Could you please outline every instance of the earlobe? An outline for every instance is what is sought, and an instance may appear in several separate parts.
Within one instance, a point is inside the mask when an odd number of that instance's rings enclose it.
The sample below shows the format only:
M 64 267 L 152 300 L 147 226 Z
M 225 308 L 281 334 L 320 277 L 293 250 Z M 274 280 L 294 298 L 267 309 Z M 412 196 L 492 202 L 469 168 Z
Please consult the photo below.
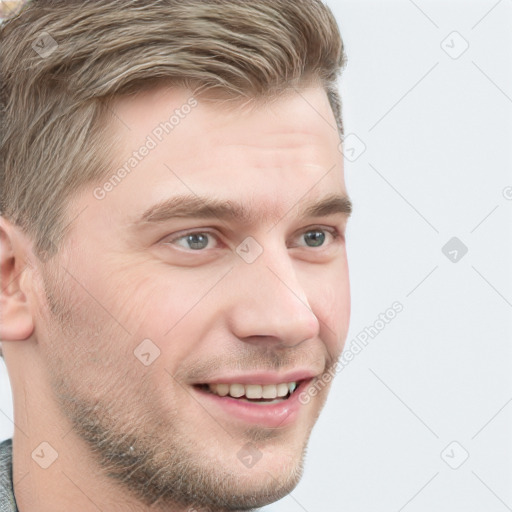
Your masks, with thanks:
M 7 341 L 15 341 L 28 339 L 32 333 L 34 327 L 33 320 L 25 300 L 21 300 L 17 298 L 13 298 L 6 300 L 3 295 L 0 301 L 0 340 Z
M 31 308 L 25 292 L 26 281 L 24 274 L 27 270 L 27 261 L 26 246 L 23 235 L 19 229 L 4 218 L 0 216 L 0 280 L 1 284 L 0 299 L 0 339 L 6 341 L 15 341 L 28 339 L 34 330 L 34 325 Z

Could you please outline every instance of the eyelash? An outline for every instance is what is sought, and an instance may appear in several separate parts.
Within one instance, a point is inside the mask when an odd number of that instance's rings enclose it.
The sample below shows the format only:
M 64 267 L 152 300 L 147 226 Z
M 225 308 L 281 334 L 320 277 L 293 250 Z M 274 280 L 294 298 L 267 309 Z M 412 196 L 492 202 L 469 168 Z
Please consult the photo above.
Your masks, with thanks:
M 338 240 L 344 236 L 340 231 L 340 230 L 334 227 L 326 228 L 328 227 L 313 227 L 307 229 L 300 234 L 303 235 L 310 232 L 319 231 L 323 231 L 331 234 L 334 243 Z M 168 245 L 173 244 L 179 240 L 184 239 L 188 236 L 196 234 L 206 234 L 210 235 L 214 237 L 218 240 L 219 237 L 213 232 L 207 229 L 200 230 L 196 230 L 187 232 L 163 243 Z M 186 252 L 199 253 L 208 251 L 206 249 L 199 249 L 199 250 L 180 248 Z M 317 247 L 311 246 L 299 246 L 303 247 L 320 250 L 326 246 L 322 245 Z

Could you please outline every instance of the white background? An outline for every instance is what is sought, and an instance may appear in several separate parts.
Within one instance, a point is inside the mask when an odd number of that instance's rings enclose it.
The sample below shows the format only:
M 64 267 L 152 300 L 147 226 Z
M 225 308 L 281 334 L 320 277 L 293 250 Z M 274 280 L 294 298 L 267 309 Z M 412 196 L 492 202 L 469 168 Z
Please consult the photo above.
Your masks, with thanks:
M 356 207 L 347 234 L 352 291 L 352 319 L 347 345 L 397 300 L 404 308 L 336 377 L 331 395 L 310 441 L 303 480 L 291 495 L 267 509 L 277 512 L 432 512 L 504 512 L 512 509 L 512 199 L 512 151 L 512 0 L 450 1 L 403 0 L 357 1 L 330 0 L 330 4 L 338 20 L 349 60 L 340 82 L 343 101 L 345 129 L 345 172 L 348 191 Z M 12 404 L 3 362 L 0 374 L 0 439 L 12 436 Z M 453 263 L 441 250 L 453 236 L 461 240 L 469 251 Z

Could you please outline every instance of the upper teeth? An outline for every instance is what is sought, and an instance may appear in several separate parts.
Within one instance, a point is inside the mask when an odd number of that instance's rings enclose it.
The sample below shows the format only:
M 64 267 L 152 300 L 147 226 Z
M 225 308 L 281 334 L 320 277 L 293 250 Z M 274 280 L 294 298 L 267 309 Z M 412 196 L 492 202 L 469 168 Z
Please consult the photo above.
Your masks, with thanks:
M 209 384 L 208 387 L 214 393 L 220 396 L 225 396 L 229 395 L 236 398 L 239 398 L 243 396 L 250 399 L 258 399 L 262 398 L 269 399 L 274 399 L 278 397 L 284 397 L 289 393 L 287 392 L 293 393 L 297 386 L 297 382 L 289 382 L 291 383 L 286 383 L 263 385 L 257 385 L 251 384 L 247 385 L 239 384 Z

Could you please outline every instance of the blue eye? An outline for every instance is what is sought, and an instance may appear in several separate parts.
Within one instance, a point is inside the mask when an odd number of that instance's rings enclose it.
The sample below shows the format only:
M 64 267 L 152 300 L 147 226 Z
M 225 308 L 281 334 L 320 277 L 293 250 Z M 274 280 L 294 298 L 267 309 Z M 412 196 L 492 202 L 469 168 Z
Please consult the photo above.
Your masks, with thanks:
M 183 249 L 198 252 L 206 252 L 203 250 L 207 249 L 211 238 L 218 240 L 218 236 L 207 231 L 196 231 L 187 233 L 166 242 L 167 244 L 171 244 L 177 245 Z M 324 247 L 327 233 L 331 236 L 333 243 L 340 235 L 339 231 L 335 228 L 328 229 L 326 228 L 314 228 L 301 233 L 300 237 L 305 241 L 306 245 L 295 245 L 292 247 L 309 247 L 311 248 Z
M 197 232 L 193 233 L 190 233 L 181 237 L 175 240 L 184 240 L 188 247 L 184 247 L 197 251 L 198 250 L 205 249 L 208 245 L 208 238 L 209 234 L 201 232 Z
M 322 231 L 324 230 L 311 230 L 313 231 L 308 231 L 304 236 L 307 244 L 309 240 L 310 241 L 314 243 L 313 244 L 308 246 L 313 247 L 317 247 L 322 246 L 324 242 L 326 237 L 324 232 Z M 308 235 L 312 235 L 313 236 L 308 236 Z

